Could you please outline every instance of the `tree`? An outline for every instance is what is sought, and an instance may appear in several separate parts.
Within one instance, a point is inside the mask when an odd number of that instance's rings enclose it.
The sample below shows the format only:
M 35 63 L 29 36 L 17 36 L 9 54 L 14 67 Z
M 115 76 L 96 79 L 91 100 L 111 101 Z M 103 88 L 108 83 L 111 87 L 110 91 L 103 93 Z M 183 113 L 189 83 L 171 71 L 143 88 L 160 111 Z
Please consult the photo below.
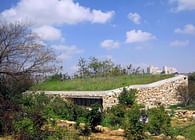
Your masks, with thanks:
M 98 68 L 99 68 L 101 64 L 98 60 L 98 59 L 94 57 L 90 57 L 89 60 L 90 58 L 89 67 L 91 71 L 91 74 L 96 76 L 98 72 Z
M 39 74 L 51 72 L 55 70 L 55 67 L 53 62 L 55 61 L 55 55 L 52 51 L 47 48 L 46 47 L 44 43 L 42 43 L 39 37 L 31 31 L 30 27 L 31 26 L 26 24 L 18 22 L 16 23 L 6 23 L 0 22 L 0 81 L 0 93 L 3 95 L 10 94 L 11 92 L 15 94 L 14 92 L 21 92 L 21 87 L 25 87 L 27 85 L 27 81 L 29 81 L 30 79 L 29 85 L 32 81 L 31 82 L 32 75 L 37 75 Z M 28 87 L 31 85 L 27 86 Z
M 0 23 L 0 74 L 3 74 L 15 77 L 19 75 L 37 73 L 42 73 L 49 72 L 53 71 L 55 67 L 48 66 L 48 64 L 54 61 L 55 60 L 55 56 L 53 52 L 45 47 L 44 43 L 41 43 L 41 41 L 37 35 L 33 34 L 29 28 L 29 25 L 20 23 Z
M 88 65 L 87 61 L 83 58 L 81 57 L 79 60 L 78 65 L 77 63 L 78 68 L 78 72 L 80 77 L 83 78 L 84 76 L 84 78 L 88 76 L 89 74 Z

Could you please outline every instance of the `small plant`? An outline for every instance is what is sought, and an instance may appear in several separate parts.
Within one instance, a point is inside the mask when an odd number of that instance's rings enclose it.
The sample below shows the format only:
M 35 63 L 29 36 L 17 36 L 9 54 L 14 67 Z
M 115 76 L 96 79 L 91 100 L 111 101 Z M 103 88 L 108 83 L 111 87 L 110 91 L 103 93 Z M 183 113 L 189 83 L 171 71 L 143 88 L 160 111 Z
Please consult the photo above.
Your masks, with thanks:
M 148 131 L 153 134 L 157 135 L 161 135 L 159 134 L 164 133 L 166 135 L 168 135 L 169 131 L 170 126 L 171 128 L 171 124 L 170 120 L 171 121 L 170 117 L 166 111 L 165 110 L 163 106 L 158 106 L 160 107 L 153 108 L 148 111 L 149 112 L 149 116 Z

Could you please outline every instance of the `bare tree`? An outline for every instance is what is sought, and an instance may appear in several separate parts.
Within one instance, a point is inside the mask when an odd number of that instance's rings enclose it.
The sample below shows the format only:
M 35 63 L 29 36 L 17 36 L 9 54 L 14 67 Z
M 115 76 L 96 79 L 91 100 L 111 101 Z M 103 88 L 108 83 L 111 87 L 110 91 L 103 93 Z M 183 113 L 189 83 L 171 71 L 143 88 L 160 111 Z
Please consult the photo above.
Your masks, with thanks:
M 20 23 L 2 23 L 1 21 L 0 26 L 0 74 L 7 75 L 11 75 L 9 76 L 15 77 L 19 75 L 27 74 L 51 72 L 55 69 L 53 61 L 54 62 L 55 60 L 55 56 L 53 52 L 51 50 L 47 49 L 45 45 L 41 41 L 39 37 L 31 32 L 30 27 L 29 25 Z M 53 65 L 49 65 L 49 64 L 53 64 Z

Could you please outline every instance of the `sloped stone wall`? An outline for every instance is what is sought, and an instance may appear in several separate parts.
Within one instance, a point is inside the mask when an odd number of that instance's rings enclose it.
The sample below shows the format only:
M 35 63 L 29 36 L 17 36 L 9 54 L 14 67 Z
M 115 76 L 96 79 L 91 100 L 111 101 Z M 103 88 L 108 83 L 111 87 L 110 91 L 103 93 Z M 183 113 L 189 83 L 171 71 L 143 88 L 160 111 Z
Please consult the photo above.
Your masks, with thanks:
M 147 107 L 145 108 L 150 108 L 160 104 L 163 105 L 167 106 L 174 105 L 181 103 L 185 100 L 185 96 L 187 95 L 188 89 L 188 77 L 184 75 L 179 75 L 172 78 L 167 79 L 156 82 L 150 84 L 142 85 L 133 85 L 125 88 L 129 89 L 137 89 L 138 93 L 136 94 L 137 98 L 138 99 L 136 99 L 139 104 L 143 104 Z M 122 91 L 123 88 L 119 88 L 111 91 L 112 95 L 111 97 L 104 97 L 105 101 L 104 102 L 104 108 L 110 107 L 117 104 L 118 103 L 118 99 L 117 98 Z

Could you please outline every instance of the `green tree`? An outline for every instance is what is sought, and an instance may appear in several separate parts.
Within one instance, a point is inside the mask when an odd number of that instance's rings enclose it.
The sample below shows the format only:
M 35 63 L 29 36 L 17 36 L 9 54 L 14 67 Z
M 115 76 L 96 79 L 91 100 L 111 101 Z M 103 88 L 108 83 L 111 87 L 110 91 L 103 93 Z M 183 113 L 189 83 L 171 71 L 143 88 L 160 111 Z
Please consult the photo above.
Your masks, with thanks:
M 84 78 L 88 76 L 89 74 L 88 64 L 86 60 L 85 59 L 81 57 L 78 62 L 77 67 L 78 65 L 78 72 L 81 78 Z

